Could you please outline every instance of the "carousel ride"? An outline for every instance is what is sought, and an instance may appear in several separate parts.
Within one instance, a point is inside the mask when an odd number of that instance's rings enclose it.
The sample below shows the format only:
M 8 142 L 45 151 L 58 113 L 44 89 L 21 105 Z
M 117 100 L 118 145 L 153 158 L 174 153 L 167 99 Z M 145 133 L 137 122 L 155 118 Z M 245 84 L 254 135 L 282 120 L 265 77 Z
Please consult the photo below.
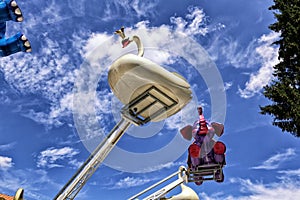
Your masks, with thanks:
M 125 54 L 112 63 L 109 69 L 108 76 L 108 82 L 114 94 L 124 105 L 120 111 L 121 119 L 87 159 L 73 176 L 54 198 L 54 200 L 70 200 L 75 198 L 82 188 L 121 138 L 125 132 L 132 124 L 136 126 L 141 126 L 151 122 L 157 122 L 165 119 L 179 112 L 183 107 L 187 105 L 192 98 L 192 93 L 189 83 L 180 75 L 174 72 L 169 71 L 148 59 L 143 57 L 144 53 L 144 48 L 139 36 L 134 36 L 131 38 L 125 36 L 124 31 L 124 27 L 114 32 L 122 38 L 123 49 L 133 42 L 137 45 L 138 51 L 137 55 L 131 54 Z M 180 130 L 183 137 L 188 140 L 194 139 L 188 150 L 188 167 L 180 166 L 178 171 L 174 173 L 137 194 L 128 199 L 131 200 L 136 200 L 150 192 L 151 193 L 141 199 L 148 200 L 152 200 L 156 199 L 163 200 L 176 200 L 180 199 L 191 200 L 199 200 L 198 194 L 185 184 L 193 181 L 197 185 L 201 185 L 204 181 L 213 180 L 220 182 L 224 182 L 223 168 L 225 164 L 225 152 L 226 148 L 225 144 L 221 142 L 217 142 L 213 139 L 214 135 L 221 136 L 224 130 L 224 126 L 214 122 L 210 124 L 205 121 L 201 113 L 199 120 L 193 126 L 189 125 Z M 180 194 L 170 197 L 166 197 L 167 194 L 179 185 L 182 191 Z M 177 176 L 179 177 L 161 189 L 160 185 L 172 179 Z M 156 187 L 160 187 L 157 191 Z
M 149 122 L 157 122 L 165 119 L 179 112 L 192 98 L 192 92 L 189 83 L 181 76 L 175 73 L 170 72 L 157 64 L 143 57 L 144 49 L 142 44 L 138 36 L 134 36 L 131 38 L 125 38 L 124 27 L 114 33 L 121 35 L 123 47 L 125 47 L 134 41 L 138 48 L 138 55 L 128 54 L 124 55 L 111 64 L 108 74 L 108 80 L 110 87 L 114 94 L 124 105 L 120 112 L 122 117 L 120 121 L 115 126 L 101 143 L 96 148 L 79 169 L 55 197 L 54 200 L 69 200 L 74 199 L 79 192 L 117 143 L 128 128 L 133 124 L 137 126 L 143 125 Z

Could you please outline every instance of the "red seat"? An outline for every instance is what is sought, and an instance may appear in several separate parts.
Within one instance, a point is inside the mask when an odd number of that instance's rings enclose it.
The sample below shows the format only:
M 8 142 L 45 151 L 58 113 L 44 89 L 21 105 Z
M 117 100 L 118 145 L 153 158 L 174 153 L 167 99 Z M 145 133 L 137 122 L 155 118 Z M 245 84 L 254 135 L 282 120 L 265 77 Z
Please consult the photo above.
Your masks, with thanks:
M 221 155 L 225 153 L 226 149 L 226 147 L 224 143 L 219 141 L 218 140 L 215 144 L 213 150 L 214 148 L 214 153 L 217 154 Z
M 195 158 L 199 158 L 200 154 L 200 148 L 197 144 L 193 143 L 195 144 L 191 144 L 189 148 L 189 153 L 191 157 Z

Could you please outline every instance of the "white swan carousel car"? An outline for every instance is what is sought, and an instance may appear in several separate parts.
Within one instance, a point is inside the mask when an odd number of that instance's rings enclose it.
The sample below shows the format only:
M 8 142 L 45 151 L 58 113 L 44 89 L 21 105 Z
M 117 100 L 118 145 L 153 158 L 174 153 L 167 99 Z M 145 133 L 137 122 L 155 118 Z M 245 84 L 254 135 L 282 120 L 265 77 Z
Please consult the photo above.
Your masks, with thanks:
M 137 122 L 134 124 L 138 125 L 152 121 L 160 121 L 180 111 L 192 98 L 191 94 L 192 94 L 189 83 L 180 75 L 174 72 L 169 71 L 155 63 L 143 57 L 144 51 L 143 45 L 138 36 L 133 36 L 132 39 L 125 38 L 124 29 L 123 27 L 114 33 L 121 35 L 122 39 L 123 48 L 133 41 L 137 44 L 138 50 L 138 55 L 130 54 L 123 55 L 111 64 L 108 74 L 108 81 L 111 88 L 116 97 L 124 104 L 128 111 L 127 115 L 123 108 L 122 114 L 128 117 L 128 114 L 136 118 L 138 118 L 141 123 Z

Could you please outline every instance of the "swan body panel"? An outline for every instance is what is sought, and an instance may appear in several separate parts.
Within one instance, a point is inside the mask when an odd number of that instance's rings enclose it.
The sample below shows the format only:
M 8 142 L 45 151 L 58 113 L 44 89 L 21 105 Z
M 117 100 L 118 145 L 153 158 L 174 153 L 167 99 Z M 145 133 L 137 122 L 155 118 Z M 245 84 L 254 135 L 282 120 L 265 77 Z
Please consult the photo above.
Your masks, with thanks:
M 132 54 L 126 54 L 115 61 L 110 67 L 108 74 L 108 81 L 111 88 L 116 97 L 124 104 L 127 104 L 137 97 L 137 96 L 141 95 L 148 89 L 152 86 L 154 86 L 176 101 L 177 104 L 163 114 L 151 120 L 152 121 L 159 121 L 164 119 L 176 113 L 182 109 L 192 98 L 191 94 L 192 94 L 189 83 L 182 77 L 167 70 L 155 63 L 145 58 Z M 143 117 L 148 117 L 151 113 L 160 108 L 156 106 L 158 108 L 152 108 L 149 112 L 145 112 Z M 168 104 L 170 101 L 162 96 L 159 97 Z M 145 104 L 149 103 L 152 99 L 146 99 Z

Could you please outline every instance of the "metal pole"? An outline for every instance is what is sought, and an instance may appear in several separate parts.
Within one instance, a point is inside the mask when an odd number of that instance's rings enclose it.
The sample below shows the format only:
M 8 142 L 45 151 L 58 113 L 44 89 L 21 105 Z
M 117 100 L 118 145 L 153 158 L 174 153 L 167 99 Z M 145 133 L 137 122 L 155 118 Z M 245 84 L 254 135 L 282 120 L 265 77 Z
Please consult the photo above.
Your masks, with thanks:
M 143 199 L 144 200 L 149 200 L 158 199 L 158 198 L 163 196 L 171 190 L 176 187 L 182 183 L 187 182 L 186 168 L 182 166 L 180 166 L 178 171 L 172 174 L 160 181 L 154 184 L 137 194 L 129 198 L 128 200 L 134 200 L 138 197 L 149 191 L 163 183 L 169 180 L 175 176 L 178 175 L 178 179 L 163 188 L 152 194 Z
M 116 144 L 121 137 L 129 127 L 131 124 L 131 122 L 123 118 L 122 118 L 118 124 L 114 127 L 108 135 L 97 147 L 94 151 L 80 168 L 68 182 L 60 191 L 53 200 L 73 200 L 78 193 L 87 181 L 93 174 L 106 157 Z
M 175 176 L 179 174 L 181 172 L 176 172 L 174 173 L 160 181 L 152 185 L 146 189 L 135 195 L 129 198 L 128 200 L 134 200 L 138 197 L 152 189 L 165 182 Z
M 184 179 L 182 178 L 181 178 L 169 184 L 163 188 L 159 190 L 153 194 L 150 195 L 142 199 L 145 200 L 155 200 L 160 199 L 166 195 L 166 194 L 179 185 L 183 183 L 184 183 Z

